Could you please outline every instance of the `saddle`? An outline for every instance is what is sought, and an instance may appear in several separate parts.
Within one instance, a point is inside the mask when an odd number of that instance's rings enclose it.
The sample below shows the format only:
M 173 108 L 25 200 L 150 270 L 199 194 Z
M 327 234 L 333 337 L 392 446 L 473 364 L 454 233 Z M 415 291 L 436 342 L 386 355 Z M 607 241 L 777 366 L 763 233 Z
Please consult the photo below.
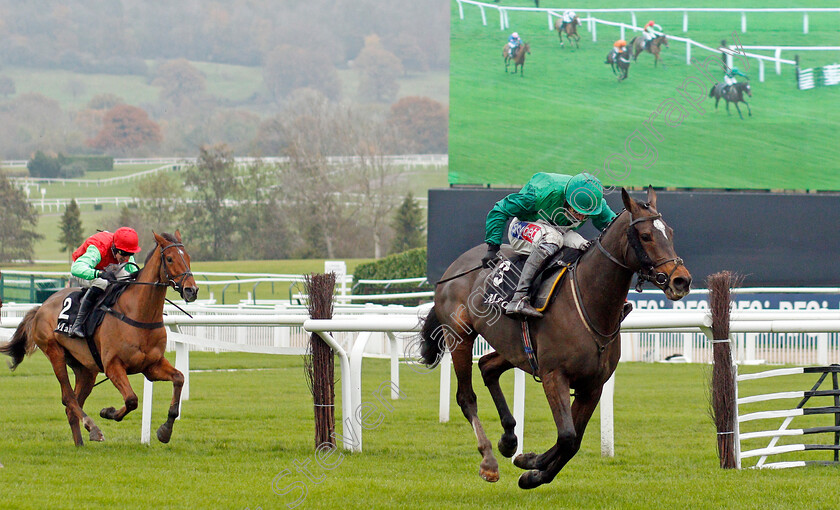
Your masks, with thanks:
M 108 287 L 105 294 L 95 303 L 83 327 L 86 337 L 91 338 L 107 313 L 106 308 L 110 308 L 115 304 L 119 297 L 128 287 L 127 283 L 116 282 Z M 54 331 L 68 335 L 70 329 L 75 321 L 82 300 L 88 289 L 82 288 L 69 294 L 65 299 L 62 307 L 57 317 L 57 325 Z
M 541 312 L 551 303 L 568 268 L 576 262 L 585 251 L 568 247 L 564 247 L 548 261 L 534 279 L 529 297 L 533 307 Z M 514 293 L 523 267 L 528 255 L 515 255 L 510 258 L 503 258 L 498 262 L 488 278 L 484 294 L 484 305 L 506 307 L 512 298 Z

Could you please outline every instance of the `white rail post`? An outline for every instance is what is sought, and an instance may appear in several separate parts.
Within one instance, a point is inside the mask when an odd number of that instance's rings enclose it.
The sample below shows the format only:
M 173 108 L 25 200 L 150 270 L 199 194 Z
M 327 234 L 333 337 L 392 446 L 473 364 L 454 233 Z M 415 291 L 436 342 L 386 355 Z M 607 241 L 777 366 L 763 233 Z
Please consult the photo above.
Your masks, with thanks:
M 803 33 L 808 35 L 809 31 L 809 17 L 807 12 L 803 12 Z
M 592 38 L 593 42 L 597 42 L 597 23 L 594 23 L 592 29 Z
M 686 42 L 686 65 L 690 65 L 691 63 L 691 41 L 689 38 Z
M 828 339 L 829 335 L 826 333 L 817 333 L 817 364 L 825 366 L 829 364 L 828 347 Z
M 620 28 L 620 39 L 625 40 L 625 26 L 622 24 Z
M 780 62 L 782 48 L 778 47 L 777 47 L 774 54 L 775 55 L 776 63 L 775 61 L 776 67 L 776 71 L 777 75 L 781 75 L 781 60 Z
M 525 391 L 526 373 L 519 369 L 514 369 L 514 404 L 513 413 L 515 421 L 515 427 L 514 432 L 518 440 L 516 452 L 512 457 L 514 459 L 523 452 L 524 432 L 525 396 Z
M 485 26 L 487 25 L 486 15 L 485 11 L 484 6 L 479 4 L 480 11 L 482 19 L 482 23 L 484 27 Z
M 500 28 L 501 30 L 505 30 L 506 26 L 505 25 L 505 12 L 503 8 L 499 8 L 500 24 Z
M 614 397 L 615 375 L 614 372 L 604 386 L 602 396 L 600 403 L 601 449 L 601 453 L 603 457 L 615 457 L 614 432 L 614 410 L 613 405 Z
M 759 80 L 760 82 L 764 82 L 765 70 L 765 64 L 763 59 L 759 59 Z
M 458 4 L 460 19 L 463 20 L 464 18 L 464 14 L 462 2 L 459 0 L 457 0 Z
M 744 361 L 748 362 L 752 362 L 756 361 L 756 341 L 759 334 L 752 333 L 748 333 L 744 335 L 745 337 L 745 348 Z
M 685 34 L 688 30 L 688 11 L 684 11 L 683 14 L 683 31 Z
M 637 20 L 635 11 L 631 11 L 631 23 L 633 27 L 637 27 Z
M 547 11 L 548 24 L 548 28 L 550 31 L 554 29 L 553 22 L 553 18 L 551 12 Z
M 141 444 L 149 444 L 151 435 L 151 422 L 153 393 L 153 383 L 144 377 L 144 385 L 142 406 L 141 429 Z
M 450 391 L 451 369 L 451 354 L 447 351 L 445 351 L 439 365 L 441 370 L 440 385 L 439 422 L 444 423 L 449 422 L 450 408 Z
M 747 29 L 747 24 L 746 13 L 745 11 L 740 14 L 742 14 L 741 19 L 741 29 L 742 33 L 746 33 Z
M 399 353 L 402 352 L 401 341 L 393 332 L 387 332 L 390 341 L 391 357 L 391 364 L 390 369 L 392 386 L 391 387 L 391 399 L 396 400 L 400 398 L 399 388 L 400 384 L 399 375 Z
M 693 363 L 693 333 L 682 333 L 683 341 L 683 355 L 686 359 L 688 363 Z
M 175 360 L 175 368 L 181 372 L 182 372 L 184 379 L 181 395 L 181 402 L 189 400 L 190 396 L 189 385 L 190 380 L 189 373 L 190 370 L 189 347 L 186 343 L 179 342 L 174 343 L 176 357 Z

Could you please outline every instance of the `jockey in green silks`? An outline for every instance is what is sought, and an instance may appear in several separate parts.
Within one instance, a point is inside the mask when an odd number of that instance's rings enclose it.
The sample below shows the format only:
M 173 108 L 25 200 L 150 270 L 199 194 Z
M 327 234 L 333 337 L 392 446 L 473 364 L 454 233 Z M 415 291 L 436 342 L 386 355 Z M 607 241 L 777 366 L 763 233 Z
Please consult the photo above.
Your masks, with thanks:
M 725 95 L 730 87 L 738 82 L 736 76 L 740 76 L 745 78 L 749 81 L 749 77 L 741 72 L 738 68 L 725 69 L 724 79 L 724 83 L 723 87 L 721 91 L 721 96 L 725 96 Z
M 496 203 L 487 216 L 485 241 L 489 248 L 481 263 L 487 268 L 495 257 L 501 244 L 506 221 L 512 218 L 508 230 L 508 236 L 515 253 L 528 255 L 512 300 L 505 308 L 505 314 L 539 318 L 543 316 L 530 304 L 529 293 L 533 279 L 547 261 L 564 246 L 582 249 L 587 245 L 587 241 L 575 231 L 590 218 L 597 229 L 602 230 L 617 216 L 603 199 L 603 185 L 594 175 L 583 173 L 573 176 L 542 172 L 534 175 L 519 192 L 511 194 Z

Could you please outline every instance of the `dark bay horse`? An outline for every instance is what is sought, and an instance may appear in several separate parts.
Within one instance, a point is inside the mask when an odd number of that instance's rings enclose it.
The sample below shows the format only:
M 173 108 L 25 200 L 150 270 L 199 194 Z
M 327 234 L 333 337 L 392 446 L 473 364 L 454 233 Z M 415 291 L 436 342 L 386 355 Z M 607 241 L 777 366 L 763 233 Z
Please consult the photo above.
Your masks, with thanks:
M 605 63 L 609 63 L 614 74 L 619 74 L 618 82 L 619 82 L 627 78 L 628 76 L 630 64 L 630 53 L 627 48 L 624 52 L 618 53 L 611 50 L 606 57 Z M 616 71 L 618 68 L 618 73 Z
M 524 74 L 524 69 L 525 55 L 530 53 L 530 48 L 529 44 L 523 41 L 516 49 L 515 55 L 510 55 L 510 45 L 506 44 L 503 49 L 503 54 L 506 72 L 508 72 L 510 62 L 513 61 L 515 65 L 514 75 L 519 69 L 522 77 Z
M 498 464 L 478 417 L 476 399 L 471 380 L 473 343 L 479 333 L 496 350 L 479 359 L 479 368 L 499 413 L 504 432 L 498 444 L 500 453 L 508 458 L 515 452 L 518 441 L 514 433 L 515 422 L 499 385 L 499 376 L 509 368 L 517 367 L 540 378 L 557 428 L 556 443 L 543 454 L 528 453 L 517 456 L 513 464 L 528 471 L 519 476 L 519 487 L 528 489 L 550 482 L 579 449 L 585 429 L 601 396 L 602 387 L 616 368 L 620 355 L 619 331 L 622 309 L 634 273 L 638 272 L 642 279 L 653 282 L 671 300 L 679 300 L 690 292 L 691 275 L 673 249 L 673 229 L 666 225 L 657 211 L 655 192 L 649 187 L 646 204 L 635 200 L 621 189 L 625 208 L 585 253 L 571 272 L 563 281 L 556 297 L 544 312 L 544 319 L 529 320 L 538 369 L 532 369 L 522 341 L 522 323 L 504 315 L 498 306 L 484 306 L 482 296 L 491 269 L 480 269 L 485 246 L 478 246 L 463 254 L 447 270 L 435 290 L 434 303 L 421 332 L 421 353 L 424 363 L 434 367 L 445 349 L 450 349 L 458 383 L 456 399 L 475 433 L 482 458 L 479 475 L 487 481 L 495 482 L 499 479 Z M 513 253 L 506 245 L 502 254 L 509 256 Z M 575 390 L 574 402 L 570 397 L 570 390 Z
M 634 62 L 636 61 L 639 54 L 645 51 L 654 55 L 655 61 L 655 67 L 656 67 L 660 58 L 661 48 L 662 46 L 667 47 L 669 46 L 667 35 L 661 34 L 652 39 L 648 47 L 646 49 L 644 42 L 644 38 L 639 36 L 633 38 L 628 46 L 632 49 Z
M 561 47 L 564 47 L 563 34 L 565 34 L 570 43 L 574 42 L 576 48 L 579 48 L 579 43 L 580 37 L 577 33 L 577 27 L 581 25 L 580 18 L 576 15 L 572 22 L 564 24 L 562 18 L 557 18 L 555 21 L 555 30 L 557 30 L 560 41 Z
M 149 381 L 172 381 L 174 390 L 167 420 L 157 431 L 157 438 L 165 444 L 170 440 L 173 424 L 179 413 L 180 395 L 184 380 L 183 374 L 172 366 L 164 356 L 166 345 L 166 330 L 163 326 L 163 309 L 167 286 L 176 289 L 187 302 L 195 301 L 198 289 L 190 268 L 190 258 L 182 245 L 180 233 L 155 235 L 156 247 L 152 250 L 132 286 L 123 292 L 112 309 L 123 314 L 127 319 L 140 325 L 132 325 L 110 314 L 106 315 L 93 337 L 99 351 L 105 374 L 120 392 L 124 400 L 124 406 L 118 410 L 112 407 L 102 409 L 99 416 L 119 422 L 138 405 L 138 399 L 131 387 L 127 375 L 142 372 Z M 103 441 L 104 437 L 96 424 L 82 409 L 93 387 L 97 375 L 100 371 L 85 341 L 54 332 L 59 314 L 67 304 L 65 298 L 78 288 L 68 288 L 54 294 L 41 305 L 28 311 L 9 342 L 0 348 L 0 352 L 12 357 L 12 371 L 37 347 L 47 356 L 61 386 L 62 400 L 76 446 L 84 445 L 79 424 L 83 423 L 93 441 Z M 75 391 L 71 386 L 66 366 L 70 366 L 75 373 Z
M 724 99 L 726 102 L 727 113 L 731 115 L 729 108 L 729 102 L 734 103 L 741 119 L 743 120 L 743 115 L 737 103 L 744 102 L 748 109 L 748 115 L 751 116 L 751 109 L 749 105 L 744 99 L 744 94 L 750 97 L 752 96 L 749 82 L 738 82 L 728 87 L 725 93 L 723 91 L 724 85 L 717 82 L 710 91 L 709 97 L 715 97 L 715 108 L 717 109 L 720 99 Z

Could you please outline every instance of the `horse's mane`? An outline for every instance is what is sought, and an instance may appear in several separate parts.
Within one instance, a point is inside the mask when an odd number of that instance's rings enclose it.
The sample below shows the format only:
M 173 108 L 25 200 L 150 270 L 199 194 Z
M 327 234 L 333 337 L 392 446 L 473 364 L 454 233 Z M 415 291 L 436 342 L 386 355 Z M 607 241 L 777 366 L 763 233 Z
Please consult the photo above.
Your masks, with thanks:
M 168 241 L 172 243 L 176 243 L 178 242 L 174 235 L 164 232 L 159 235 Z M 144 267 L 149 261 L 154 253 L 157 251 L 153 248 L 154 249 L 150 250 L 144 262 Z

